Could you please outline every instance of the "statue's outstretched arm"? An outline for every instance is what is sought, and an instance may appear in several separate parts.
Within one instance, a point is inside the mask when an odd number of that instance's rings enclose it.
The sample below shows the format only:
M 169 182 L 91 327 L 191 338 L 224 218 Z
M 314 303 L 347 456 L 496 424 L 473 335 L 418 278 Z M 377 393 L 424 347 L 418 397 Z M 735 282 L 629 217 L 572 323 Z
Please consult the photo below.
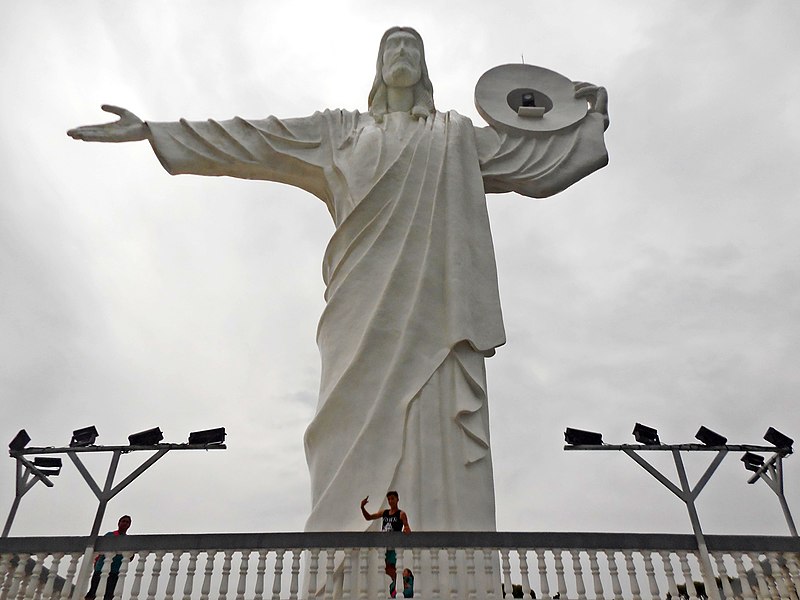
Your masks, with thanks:
M 94 142 L 125 142 L 146 140 L 148 136 L 148 129 L 146 123 L 133 113 L 124 108 L 111 105 L 101 105 L 102 110 L 120 116 L 119 120 L 109 123 L 94 125 L 82 126 L 69 130 L 66 134 L 75 139 Z

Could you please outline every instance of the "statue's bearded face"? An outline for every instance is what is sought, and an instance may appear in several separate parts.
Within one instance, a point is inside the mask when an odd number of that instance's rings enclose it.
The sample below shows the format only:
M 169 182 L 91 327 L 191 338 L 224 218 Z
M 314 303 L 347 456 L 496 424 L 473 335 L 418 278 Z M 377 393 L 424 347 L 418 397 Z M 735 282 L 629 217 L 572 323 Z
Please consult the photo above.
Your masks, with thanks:
M 412 34 L 405 32 L 395 32 L 386 39 L 383 54 L 382 78 L 388 87 L 412 87 L 421 79 L 421 49 L 417 40 Z

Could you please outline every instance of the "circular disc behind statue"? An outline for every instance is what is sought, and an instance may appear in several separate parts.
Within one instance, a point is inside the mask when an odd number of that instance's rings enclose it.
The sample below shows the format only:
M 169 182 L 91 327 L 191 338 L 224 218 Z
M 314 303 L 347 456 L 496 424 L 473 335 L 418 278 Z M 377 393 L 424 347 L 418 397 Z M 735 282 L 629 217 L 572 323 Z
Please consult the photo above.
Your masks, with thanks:
M 491 69 L 481 76 L 475 87 L 475 105 L 480 115 L 493 127 L 514 133 L 547 133 L 567 128 L 583 119 L 587 113 L 588 107 L 585 99 L 575 99 L 574 83 L 559 73 L 537 66 L 524 64 L 506 64 Z

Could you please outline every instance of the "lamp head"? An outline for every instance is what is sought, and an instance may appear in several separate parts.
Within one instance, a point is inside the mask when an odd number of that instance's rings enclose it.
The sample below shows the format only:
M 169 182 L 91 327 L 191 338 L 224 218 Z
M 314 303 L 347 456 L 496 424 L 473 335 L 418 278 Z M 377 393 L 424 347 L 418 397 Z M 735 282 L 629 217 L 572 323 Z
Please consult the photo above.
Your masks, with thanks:
M 659 437 L 656 429 L 644 425 L 637 422 L 632 432 L 637 442 L 646 445 L 660 445 Z
M 212 429 L 194 432 L 190 432 L 188 443 L 191 445 L 197 444 L 198 445 L 205 445 L 220 444 L 224 443 L 226 435 L 225 428 L 222 427 Z
M 93 445 L 96 439 L 99 435 L 95 426 L 89 426 L 74 431 L 69 445 L 71 447 L 83 447 Z
M 790 453 L 792 450 L 793 440 L 787 436 L 770 426 L 763 438 L 763 439 L 780 449 L 787 449 Z
M 585 445 L 603 445 L 602 434 L 594 432 L 570 428 L 566 428 L 564 435 L 567 444 L 572 446 Z
M 724 446 L 727 442 L 727 438 L 701 425 L 695 437 L 697 439 L 707 446 Z
M 30 437 L 27 433 L 25 429 L 21 429 L 9 444 L 9 450 L 12 452 L 18 452 L 24 449 L 30 441 Z
M 144 431 L 129 435 L 128 438 L 130 446 L 150 446 L 158 444 L 164 438 L 160 428 L 156 427 Z

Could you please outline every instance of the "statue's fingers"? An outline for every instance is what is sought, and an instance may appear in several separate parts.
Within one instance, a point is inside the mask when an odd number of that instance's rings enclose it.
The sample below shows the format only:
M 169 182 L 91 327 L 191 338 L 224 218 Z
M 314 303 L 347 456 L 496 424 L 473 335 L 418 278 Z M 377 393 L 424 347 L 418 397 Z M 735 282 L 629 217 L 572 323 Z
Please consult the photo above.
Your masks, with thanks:
M 581 98 L 585 97 L 594 96 L 599 88 L 597 86 L 590 84 L 586 84 L 582 87 L 576 88 L 574 96 L 576 98 Z
M 140 120 L 135 114 L 128 110 L 124 108 L 113 105 L 102 105 L 101 108 L 105 111 L 119 116 L 121 121 L 126 122 L 140 122 Z

